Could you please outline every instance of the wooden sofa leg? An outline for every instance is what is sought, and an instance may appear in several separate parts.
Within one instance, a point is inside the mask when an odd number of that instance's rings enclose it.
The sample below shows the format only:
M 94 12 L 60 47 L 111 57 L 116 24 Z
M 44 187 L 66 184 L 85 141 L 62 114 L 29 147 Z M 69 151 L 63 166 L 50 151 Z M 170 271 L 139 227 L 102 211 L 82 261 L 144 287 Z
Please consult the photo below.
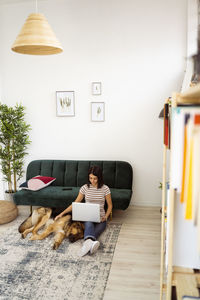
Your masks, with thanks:
M 32 215 L 32 206 L 30 206 L 30 212 Z

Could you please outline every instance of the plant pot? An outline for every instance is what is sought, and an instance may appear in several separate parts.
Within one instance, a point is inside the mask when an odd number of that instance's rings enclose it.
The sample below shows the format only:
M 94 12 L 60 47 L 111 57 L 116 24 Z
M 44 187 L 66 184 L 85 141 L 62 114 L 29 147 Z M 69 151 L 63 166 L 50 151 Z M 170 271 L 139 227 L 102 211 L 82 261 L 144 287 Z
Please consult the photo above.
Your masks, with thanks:
M 14 192 L 10 193 L 7 191 L 5 191 L 4 195 L 4 199 L 7 201 L 13 202 L 13 198 Z

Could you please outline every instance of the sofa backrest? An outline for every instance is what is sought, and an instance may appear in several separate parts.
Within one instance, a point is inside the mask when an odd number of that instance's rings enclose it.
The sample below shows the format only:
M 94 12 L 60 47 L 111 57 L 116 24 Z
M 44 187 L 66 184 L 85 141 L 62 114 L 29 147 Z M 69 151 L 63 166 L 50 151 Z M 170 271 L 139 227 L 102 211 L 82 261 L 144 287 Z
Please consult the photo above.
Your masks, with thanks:
M 80 187 L 86 183 L 88 178 L 88 171 L 90 167 L 96 165 L 102 168 L 103 173 L 104 183 L 111 188 L 132 189 L 133 172 L 132 167 L 128 162 L 122 161 L 87 161 L 81 160 L 77 161 L 71 160 L 35 160 L 30 162 L 27 168 L 26 176 L 27 180 L 35 176 L 39 175 L 55 177 L 56 179 L 52 185 L 57 186 L 63 186 Z

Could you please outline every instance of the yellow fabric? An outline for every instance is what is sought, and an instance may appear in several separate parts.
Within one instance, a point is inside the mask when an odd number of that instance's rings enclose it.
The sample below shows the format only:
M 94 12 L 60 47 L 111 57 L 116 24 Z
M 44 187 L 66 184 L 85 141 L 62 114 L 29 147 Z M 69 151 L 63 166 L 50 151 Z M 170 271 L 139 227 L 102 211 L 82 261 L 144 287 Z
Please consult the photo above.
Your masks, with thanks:
M 193 174 L 192 170 L 193 158 L 193 146 L 194 142 L 192 138 L 190 144 L 189 164 L 189 170 L 188 183 L 188 187 L 186 203 L 186 210 L 185 217 L 187 220 L 191 220 L 192 218 L 192 188 Z
M 184 192 L 185 186 L 185 177 L 186 161 L 186 156 L 187 150 L 186 152 L 187 146 L 187 132 L 186 127 L 185 125 L 184 132 L 184 145 L 183 160 L 183 164 L 182 179 L 182 184 L 181 193 L 180 202 L 183 203 L 184 201 L 184 194 L 185 190 Z

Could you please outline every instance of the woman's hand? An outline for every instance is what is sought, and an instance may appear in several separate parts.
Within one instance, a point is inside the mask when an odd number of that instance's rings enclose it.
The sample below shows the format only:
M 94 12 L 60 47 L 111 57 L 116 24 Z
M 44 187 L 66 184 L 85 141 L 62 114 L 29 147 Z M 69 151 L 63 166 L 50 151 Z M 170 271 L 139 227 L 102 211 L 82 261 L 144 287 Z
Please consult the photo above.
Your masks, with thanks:
M 72 210 L 72 205 L 69 205 L 65 210 L 58 215 L 56 216 L 54 220 L 56 221 L 57 220 L 66 214 L 70 213 Z M 83 200 L 84 196 L 84 195 L 79 192 L 79 193 L 75 201 L 76 202 L 81 202 Z
M 107 217 L 105 216 L 101 218 L 101 222 L 103 222 L 107 221 Z
M 107 204 L 108 208 L 107 209 L 106 214 L 105 216 L 101 218 L 101 222 L 107 221 L 107 220 L 109 216 L 112 211 L 112 205 L 111 194 L 106 195 L 105 197 Z
M 54 220 L 56 221 L 57 220 L 63 216 L 60 214 L 56 216 Z

